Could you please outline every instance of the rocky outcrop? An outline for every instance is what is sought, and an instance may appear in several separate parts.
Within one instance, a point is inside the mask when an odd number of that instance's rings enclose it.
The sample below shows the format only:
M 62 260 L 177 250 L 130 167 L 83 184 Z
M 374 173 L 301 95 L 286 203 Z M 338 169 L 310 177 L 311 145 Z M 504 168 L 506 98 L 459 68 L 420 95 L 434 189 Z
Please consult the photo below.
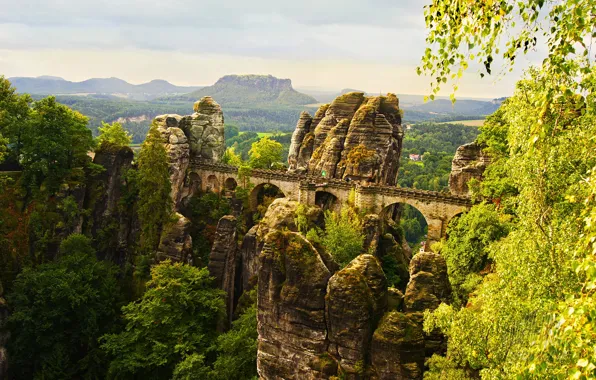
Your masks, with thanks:
M 480 180 L 483 178 L 483 174 L 490 161 L 490 157 L 484 151 L 485 146 L 474 142 L 459 146 L 452 161 L 452 167 L 449 182 L 450 192 L 455 195 L 469 195 L 468 183 L 472 178 Z
M 451 294 L 451 287 L 448 279 L 446 263 L 444 258 L 440 255 L 428 252 L 421 252 L 416 254 L 410 263 L 410 280 L 405 291 L 404 305 L 406 311 L 423 311 L 429 309 L 433 310 L 438 307 L 441 302 L 449 302 Z
M 210 274 L 214 279 L 215 286 L 221 289 L 225 292 L 225 301 L 227 314 L 230 322 L 233 314 L 234 306 L 234 283 L 236 275 L 235 273 L 237 265 L 236 261 L 237 251 L 237 222 L 235 217 L 231 215 L 221 217 L 217 226 L 214 242 L 209 257 L 208 267 Z
M 378 379 L 383 380 L 406 379 L 421 379 L 422 377 L 425 354 L 424 336 L 422 326 L 415 316 L 397 311 L 391 311 L 385 314 L 373 336 L 371 354 L 371 363 Z
M 217 162 L 221 159 L 225 151 L 224 130 L 224 118 L 221 106 L 209 96 L 205 96 L 193 105 L 195 113 L 189 116 L 184 116 L 180 122 L 180 127 L 184 132 L 188 138 L 190 147 L 190 154 L 192 158 Z
M 259 251 L 257 248 L 257 235 L 258 225 L 255 225 L 246 233 L 242 241 L 239 252 L 240 262 L 240 277 L 238 281 L 241 285 L 238 294 L 250 289 L 252 284 L 258 275 L 258 268 L 259 264 L 258 257 Z
M 365 254 L 359 256 L 343 269 L 338 272 L 330 279 L 327 287 L 326 320 L 330 355 L 338 360 L 342 373 L 348 378 L 356 378 L 364 374 L 367 358 L 370 348 L 372 334 L 378 321 L 385 311 L 387 304 L 387 286 L 385 276 L 377 259 L 371 255 Z
M 299 202 L 290 200 L 286 198 L 277 198 L 272 202 L 264 216 L 259 223 L 257 231 L 257 239 L 263 243 L 265 237 L 270 231 L 287 229 L 295 232 L 299 231 L 296 225 L 296 213 L 300 204 Z M 313 225 L 319 223 L 323 217 L 322 211 L 317 207 L 305 206 L 304 214 L 306 217 L 308 222 Z
M 190 221 L 185 217 L 177 213 L 173 216 L 176 221 L 165 226 L 161 234 L 160 241 L 157 252 L 157 262 L 169 259 L 175 262 L 183 262 L 188 264 L 192 264 L 192 239 L 189 233 Z
M 265 242 L 259 257 L 258 290 L 258 366 L 260 379 L 331 379 L 335 376 L 347 379 L 422 379 L 425 359 L 436 353 L 443 353 L 445 349 L 445 338 L 436 332 L 425 334 L 422 328 L 424 310 L 436 308 L 440 302 L 449 302 L 450 291 L 444 258 L 433 253 L 419 253 L 410 260 L 406 253 L 401 252 L 405 272 L 409 261 L 410 270 L 404 281 L 405 295 L 399 289 L 389 288 L 378 257 L 368 254 L 363 254 L 354 259 L 344 268 L 336 272 L 325 262 L 325 254 L 333 262 L 330 253 L 325 253 L 295 231 L 296 203 L 278 198 L 271 207 L 256 232 L 258 247 L 261 238 Z M 369 217 L 366 239 L 372 242 L 379 238 L 380 228 L 378 218 Z M 380 252 L 388 239 L 392 242 L 390 246 L 401 251 L 401 243 L 396 241 L 392 234 L 388 233 L 380 241 Z M 396 254 L 388 251 L 383 254 Z
M 128 261 L 128 249 L 136 239 L 134 224 L 135 220 L 133 213 L 128 209 L 123 209 L 120 204 L 124 195 L 123 190 L 126 185 L 125 173 L 131 168 L 134 155 L 132 150 L 128 147 L 113 147 L 109 146 L 95 152 L 93 163 L 101 166 L 106 170 L 97 174 L 90 179 L 85 197 L 85 208 L 90 210 L 90 214 L 83 228 L 95 238 L 100 238 L 105 244 L 96 248 L 98 256 L 121 265 Z
M 302 160 L 299 166 L 298 159 L 302 145 L 307 134 L 311 132 L 312 117 L 308 112 L 304 111 L 301 114 L 292 137 L 288 155 L 288 160 L 290 167 L 294 167 L 300 171 L 304 171 L 306 168 L 306 163 Z
M 316 249 L 306 239 L 296 232 L 275 230 L 266 235 L 260 258 L 258 288 L 258 345 L 257 364 L 259 376 L 264 379 L 303 379 L 326 378 L 335 372 L 333 365 L 327 365 L 327 349 L 325 315 L 325 297 L 327 284 L 331 275 Z
M 176 206 L 180 200 L 180 193 L 183 186 L 186 173 L 190 160 L 190 154 L 188 138 L 180 127 L 180 122 L 182 118 L 178 115 L 161 115 L 154 118 L 154 124 L 156 124 L 161 135 L 167 153 L 171 185 L 171 197 Z
M 176 210 L 180 210 L 180 204 L 183 199 L 191 196 L 196 190 L 196 179 L 191 177 L 187 170 L 191 159 L 196 159 L 214 162 L 218 162 L 222 157 L 225 150 L 224 131 L 224 117 L 220 106 L 212 98 L 207 96 L 196 102 L 194 106 L 194 114 L 187 116 L 182 116 L 174 114 L 161 115 L 156 117 L 153 122 L 158 128 L 168 155 L 170 179 L 172 187 L 171 194 Z
M 290 171 L 334 178 L 347 179 L 391 185 L 396 183 L 403 136 L 403 130 L 401 126 L 401 114 L 397 97 L 393 93 L 385 96 L 366 97 L 360 92 L 351 92 L 338 97 L 329 105 L 321 106 L 313 119 L 306 113 L 302 114 L 293 135 L 288 162 Z
M 381 231 L 382 229 L 381 220 L 378 215 L 372 214 L 368 214 L 363 219 L 363 227 L 362 229 L 364 234 L 363 251 L 371 253 L 376 253 L 378 249 Z

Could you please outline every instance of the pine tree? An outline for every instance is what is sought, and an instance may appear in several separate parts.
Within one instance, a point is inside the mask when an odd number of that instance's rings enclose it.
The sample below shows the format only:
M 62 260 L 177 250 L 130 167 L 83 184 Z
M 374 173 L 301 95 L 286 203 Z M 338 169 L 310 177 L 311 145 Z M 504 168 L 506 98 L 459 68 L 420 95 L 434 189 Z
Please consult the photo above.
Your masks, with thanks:
M 170 197 L 171 186 L 167 153 L 156 125 L 154 124 L 149 131 L 146 139 L 142 146 L 138 159 L 139 199 L 138 215 L 141 225 L 141 249 L 147 254 L 157 248 L 163 226 L 169 219 L 172 213 L 172 201 Z

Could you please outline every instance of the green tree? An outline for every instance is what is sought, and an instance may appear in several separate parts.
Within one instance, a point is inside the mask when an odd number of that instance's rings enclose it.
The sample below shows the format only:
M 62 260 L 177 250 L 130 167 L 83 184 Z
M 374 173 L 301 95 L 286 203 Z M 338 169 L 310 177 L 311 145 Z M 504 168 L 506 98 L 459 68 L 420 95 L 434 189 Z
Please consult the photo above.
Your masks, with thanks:
M 8 149 L 7 144 L 8 146 L 9 140 L 3 137 L 1 133 L 0 134 L 0 162 L 1 164 L 4 160 L 6 156 Z
M 98 145 L 99 149 L 104 149 L 110 146 L 118 147 L 127 146 L 132 142 L 132 136 L 126 131 L 124 129 L 120 123 L 116 122 L 109 124 L 102 122 L 102 126 L 98 128 L 100 134 L 97 138 Z
M 325 214 L 325 231 L 322 239 L 322 243 L 326 251 L 332 255 L 337 263 L 341 265 L 342 267 L 346 265 L 357 256 L 362 253 L 364 240 L 364 236 L 362 232 L 362 224 L 360 220 L 357 216 L 350 212 L 349 208 L 344 208 L 339 215 L 328 210 Z
M 272 140 L 265 136 L 258 141 L 252 144 L 252 146 L 249 152 L 249 165 L 253 168 L 269 169 L 273 164 L 281 161 L 283 156 L 283 148 L 282 144 L 276 141 Z
M 239 131 L 238 127 L 234 125 L 226 124 L 224 127 L 224 136 L 226 140 L 233 138 L 239 135 Z
M 446 0 L 433 0 L 430 4 L 425 6 L 425 19 L 428 31 L 427 40 L 427 48 L 417 73 L 427 73 L 433 78 L 431 83 L 432 91 L 431 100 L 440 90 L 440 86 L 447 81 L 460 78 L 471 62 L 477 61 L 485 70 L 479 75 L 492 74 L 493 64 L 499 56 L 504 60 L 506 67 L 510 70 L 518 57 L 537 47 L 542 41 L 546 41 L 548 55 L 543 64 L 544 73 L 550 77 L 565 76 L 590 76 L 594 59 L 589 55 L 596 26 L 596 3 L 592 0 L 563 0 L 559 1 L 529 0 L 520 1 L 510 0 L 466 2 Z M 572 88 L 583 87 L 582 80 L 566 84 Z M 552 100 L 555 93 L 547 90 L 543 95 L 547 99 Z M 506 38 L 505 47 L 502 46 L 502 38 Z M 457 92 L 457 79 L 453 88 Z
M 214 364 L 211 374 L 211 378 L 215 380 L 225 380 L 229 379 L 244 380 L 249 380 L 257 377 L 256 359 L 257 353 L 257 319 L 256 288 L 242 296 L 251 299 L 250 305 L 243 310 L 237 320 L 233 322 L 231 330 L 219 336 L 216 343 L 218 356 Z
M 0 76 L 0 135 L 8 139 L 11 144 L 12 154 L 15 162 L 20 155 L 23 144 L 23 138 L 29 130 L 30 104 L 32 100 L 29 95 L 20 95 L 16 93 L 16 90 L 4 76 Z
M 465 308 L 443 305 L 433 313 L 426 313 L 425 329 L 439 328 L 448 338 L 447 361 L 435 359 L 431 375 L 436 377 L 454 368 L 476 371 L 483 378 L 565 378 L 593 374 L 594 352 L 583 343 L 593 337 L 593 323 L 584 317 L 594 302 L 594 287 L 590 288 L 590 270 L 582 272 L 583 265 L 592 261 L 594 257 L 579 232 L 592 229 L 585 216 L 593 212 L 589 174 L 596 165 L 596 141 L 592 138 L 596 133 L 596 102 L 592 90 L 582 100 L 574 93 L 559 92 L 557 99 L 544 110 L 542 101 L 546 93 L 575 78 L 552 78 L 549 73 L 533 70 L 527 79 L 518 83 L 515 95 L 502 106 L 501 122 L 506 124 L 508 157 L 503 158 L 507 176 L 516 192 L 503 194 L 508 207 L 498 209 L 500 220 L 510 218 L 509 234 L 491 243 L 492 239 L 500 234 L 496 224 L 485 225 L 496 217 L 476 209 L 483 206 L 475 206 L 470 214 L 477 212 L 480 218 L 461 230 L 448 231 L 447 245 L 460 254 L 452 257 L 462 261 L 454 266 L 462 273 L 452 273 L 456 278 L 481 266 L 485 253 L 494 264 L 473 291 Z M 582 104 L 583 110 L 578 112 L 578 103 Z M 458 239 L 463 251 L 456 247 Z
M 116 316 L 119 293 L 116 277 L 116 269 L 110 263 L 97 261 L 90 239 L 81 235 L 71 235 L 61 244 L 59 257 L 56 261 L 41 265 L 36 268 L 27 268 L 17 277 L 7 298 L 12 310 L 7 326 L 11 334 L 8 346 L 11 374 L 14 378 L 31 379 L 56 379 L 77 378 L 96 379 L 105 377 L 105 359 L 99 348 L 97 341 L 100 336 L 110 331 Z
M 452 286 L 456 305 L 466 304 L 467 297 L 481 281 L 481 277 L 477 273 L 486 267 L 489 261 L 487 248 L 491 243 L 505 237 L 508 231 L 507 226 L 496 211 L 494 206 L 482 204 L 472 208 L 469 212 L 462 215 L 451 222 L 449 228 L 449 239 L 443 246 L 441 253 L 445 258 L 447 264 L 449 279 Z M 508 218 L 505 214 L 502 218 Z
M 222 292 L 212 288 L 212 281 L 206 268 L 200 269 L 184 264 L 165 261 L 151 268 L 151 279 L 147 284 L 147 291 L 138 302 L 133 302 L 123 307 L 122 311 L 126 325 L 125 330 L 117 334 L 108 334 L 101 339 L 103 348 L 113 358 L 109 367 L 109 377 L 114 378 L 123 378 L 162 379 L 169 378 L 190 379 L 188 375 L 198 371 L 206 371 L 203 367 L 203 358 L 216 336 L 217 321 L 224 316 L 225 311 Z
M 226 149 L 222 158 L 222 163 L 234 166 L 239 167 L 243 165 L 243 161 L 240 155 L 235 152 L 235 148 L 234 147 L 230 147 Z
M 56 190 L 65 177 L 73 168 L 86 166 L 91 160 L 87 154 L 93 148 L 93 140 L 91 132 L 87 127 L 87 118 L 79 113 L 57 103 L 54 97 L 49 97 L 34 103 L 31 116 L 31 126 L 26 135 L 22 137 L 22 158 L 23 174 L 26 184 L 31 188 L 37 188 L 44 183 L 51 192 Z
M 170 220 L 172 212 L 172 201 L 170 196 L 171 186 L 167 154 L 160 134 L 155 124 L 149 131 L 146 139 L 141 148 L 138 158 L 138 186 L 139 190 L 138 211 L 139 220 L 141 225 L 141 248 L 146 254 L 157 248 L 163 226 Z

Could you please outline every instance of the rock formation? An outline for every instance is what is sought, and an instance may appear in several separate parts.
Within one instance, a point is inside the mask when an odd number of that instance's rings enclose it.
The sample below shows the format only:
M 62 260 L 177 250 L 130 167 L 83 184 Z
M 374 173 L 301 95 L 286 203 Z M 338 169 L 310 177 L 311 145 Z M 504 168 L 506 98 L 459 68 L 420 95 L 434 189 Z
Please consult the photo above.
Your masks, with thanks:
M 449 302 L 451 294 L 450 284 L 448 279 L 446 262 L 444 258 L 440 255 L 428 252 L 420 252 L 414 256 L 410 263 L 410 280 L 407 287 L 404 300 L 406 311 L 423 311 L 427 309 L 434 309 L 438 307 L 441 302 Z
M 327 348 L 325 316 L 325 296 L 327 284 L 331 275 L 316 249 L 306 239 L 296 232 L 275 230 L 266 235 L 260 258 L 258 286 L 258 347 L 257 364 L 260 377 L 266 379 L 296 379 L 325 378 L 334 373 L 333 369 L 320 364 L 325 358 Z M 332 373 L 326 374 L 327 369 Z
M 186 171 L 191 159 L 196 159 L 217 162 L 221 159 L 225 150 L 224 131 L 224 117 L 220 106 L 212 98 L 207 96 L 195 103 L 194 108 L 195 113 L 188 116 L 181 116 L 173 114 L 157 116 L 154 121 L 160 132 L 168 155 L 170 176 L 172 187 L 171 195 L 177 210 L 183 197 L 188 196 L 191 191 L 187 188 L 193 185 L 191 178 L 187 178 Z
M 224 119 L 222 110 L 219 104 L 213 100 L 210 96 L 206 96 L 195 103 L 194 108 L 195 114 L 183 117 L 180 122 L 180 127 L 189 139 L 191 157 L 215 162 L 219 161 L 225 152 L 224 129 Z
M 157 252 L 157 260 L 160 261 L 167 259 L 169 259 L 175 262 L 184 262 L 192 265 L 192 239 L 189 234 L 190 222 L 187 218 L 177 212 L 174 216 L 176 222 L 166 226 L 161 234 L 160 241 Z
M 82 228 L 96 238 L 101 236 L 101 240 L 108 242 L 105 246 L 97 247 L 99 257 L 110 260 L 119 265 L 124 265 L 129 254 L 128 249 L 136 239 L 134 224 L 135 220 L 130 210 L 124 210 L 120 205 L 123 195 L 122 190 L 126 184 L 125 173 L 132 167 L 133 151 L 128 147 L 108 147 L 96 152 L 93 162 L 105 168 L 105 170 L 90 179 L 85 196 L 85 208 L 90 210 L 90 215 Z
M 371 354 L 371 361 L 378 379 L 383 380 L 406 379 L 421 379 L 422 377 L 425 356 L 424 347 L 424 337 L 422 327 L 418 320 L 413 316 L 397 311 L 391 311 L 385 314 L 373 336 Z
M 360 92 L 351 92 L 337 97 L 331 104 L 320 107 L 313 119 L 308 113 L 302 112 L 293 136 L 288 159 L 290 171 L 320 176 L 320 174 L 330 178 L 348 179 L 391 185 L 396 185 L 403 135 L 403 130 L 401 126 L 401 114 L 397 97 L 393 93 L 385 96 L 366 97 Z
M 190 154 L 188 138 L 180 127 L 181 116 L 177 115 L 171 115 L 163 115 L 157 116 L 154 120 L 154 124 L 156 124 L 161 135 L 168 157 L 170 180 L 172 189 L 171 194 L 174 204 L 178 204 L 180 200 L 180 194 L 186 173 L 190 160 Z
M 411 261 L 405 295 L 397 289 L 387 287 L 387 282 L 379 260 L 373 255 L 363 253 L 338 272 L 325 261 L 334 262 L 330 254 L 310 242 L 296 231 L 295 220 L 297 206 L 295 202 L 279 198 L 271 206 L 254 234 L 257 238 L 255 246 L 263 246 L 259 258 L 258 285 L 258 371 L 261 379 L 330 379 L 335 376 L 347 379 L 422 379 L 425 359 L 445 349 L 444 338 L 438 333 L 425 334 L 422 329 L 423 311 L 436 308 L 440 302 L 450 302 L 450 291 L 445 262 L 441 256 L 430 253 L 418 253 Z M 367 217 L 369 241 L 375 241 L 379 236 L 378 219 Z
M 217 226 L 214 242 L 209 257 L 208 268 L 211 276 L 214 277 L 216 286 L 224 291 L 226 295 L 225 300 L 227 315 L 230 322 L 234 311 L 234 282 L 236 278 L 235 272 L 237 265 L 236 261 L 237 251 L 237 222 L 235 216 L 228 215 L 221 218 Z
M 366 360 L 370 349 L 371 337 L 375 327 L 387 307 L 387 286 L 385 276 L 378 261 L 374 256 L 366 254 L 358 257 L 331 278 L 327 287 L 326 310 L 327 333 L 329 342 L 329 354 L 338 360 L 343 372 L 350 377 L 362 374 L 365 368 Z
M 469 195 L 468 183 L 471 178 L 482 180 L 483 174 L 490 161 L 490 157 L 482 150 L 487 147 L 475 142 L 459 146 L 452 161 L 452 167 L 449 182 L 450 192 L 455 195 Z

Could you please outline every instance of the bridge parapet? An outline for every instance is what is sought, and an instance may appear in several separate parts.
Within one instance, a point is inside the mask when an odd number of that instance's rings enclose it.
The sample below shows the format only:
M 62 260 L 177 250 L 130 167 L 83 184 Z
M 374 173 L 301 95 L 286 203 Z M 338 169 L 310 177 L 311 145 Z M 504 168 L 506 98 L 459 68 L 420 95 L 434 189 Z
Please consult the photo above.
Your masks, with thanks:
M 374 185 L 361 185 L 357 183 L 352 183 L 339 179 L 316 176 L 291 173 L 281 170 L 252 169 L 250 176 L 266 179 L 273 179 L 281 181 L 296 182 L 303 182 L 315 184 L 315 188 L 324 187 L 336 188 L 342 190 L 353 189 L 364 194 L 376 194 L 388 196 L 415 198 L 422 201 L 440 201 L 438 202 L 471 207 L 472 202 L 469 197 L 454 195 L 448 193 L 392 186 Z M 238 167 L 219 163 L 208 162 L 195 159 L 191 161 L 191 166 L 195 169 L 202 169 L 232 174 L 237 174 Z

